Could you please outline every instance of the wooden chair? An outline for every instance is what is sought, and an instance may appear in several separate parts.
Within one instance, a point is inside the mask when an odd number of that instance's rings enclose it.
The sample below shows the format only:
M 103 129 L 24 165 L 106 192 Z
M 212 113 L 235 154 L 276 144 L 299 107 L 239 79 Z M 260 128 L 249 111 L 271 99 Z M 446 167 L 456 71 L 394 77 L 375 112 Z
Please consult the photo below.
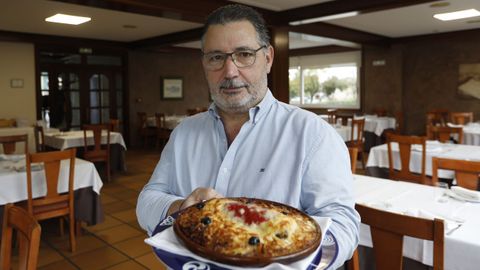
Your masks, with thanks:
M 456 135 L 457 138 L 456 143 L 461 144 L 463 141 L 463 128 L 459 127 L 437 126 L 427 126 L 428 131 L 427 132 L 428 136 L 426 137 L 430 140 L 437 140 L 443 143 L 450 141 L 452 137 L 451 136 L 452 134 Z
M 34 127 L 34 132 L 36 148 L 36 152 L 42 152 L 46 151 L 44 141 L 45 141 L 44 136 L 44 131 L 42 126 L 36 125 Z
M 395 125 L 395 133 L 398 134 L 402 134 L 404 125 L 404 121 L 403 112 L 399 111 L 398 111 L 394 114 L 396 122 Z
M 169 139 L 171 131 L 164 126 L 166 126 L 165 121 L 165 115 L 162 113 L 157 113 L 155 114 L 156 126 L 156 146 L 158 149 L 159 143 L 160 140 L 164 146 L 165 145 Z
M 3 147 L 3 153 L 6 154 L 14 154 L 16 150 L 16 144 L 19 143 L 24 143 L 24 154 L 28 154 L 28 136 L 29 135 L 26 134 L 22 135 L 18 135 L 0 136 L 0 143 Z
M 144 112 L 138 112 L 137 114 L 138 120 L 137 118 L 138 124 L 138 133 L 141 138 L 142 138 L 144 146 L 145 147 L 147 146 L 149 138 L 153 138 L 155 135 L 155 129 L 151 128 L 148 127 L 147 122 L 147 114 Z
M 424 137 L 401 135 L 390 133 L 387 136 L 388 157 L 389 167 L 389 178 L 395 180 L 401 180 L 413 182 L 423 184 L 428 184 L 425 171 L 426 157 L 426 138 Z M 417 174 L 410 171 L 409 167 L 411 154 L 411 148 L 413 144 L 418 144 L 422 146 L 421 169 L 421 173 Z M 394 142 L 398 143 L 400 159 L 401 159 L 401 169 L 398 171 L 394 169 L 392 145 Z
M 83 158 L 94 163 L 97 162 L 105 162 L 105 171 L 107 178 L 107 182 L 111 181 L 110 180 L 110 126 L 107 124 L 96 124 L 92 125 L 83 125 L 84 137 L 84 151 Z M 89 131 L 93 132 L 93 137 L 94 143 L 93 147 L 88 146 L 88 141 L 87 132 Z M 106 135 L 106 143 L 102 145 L 102 135 L 103 131 Z
M 464 125 L 468 123 L 473 122 L 473 112 L 451 112 L 450 115 L 450 120 L 451 120 L 453 124 Z
M 353 119 L 352 122 L 350 138 L 352 139 L 346 142 L 348 148 L 357 148 L 358 154 L 360 154 L 362 159 L 362 168 L 365 169 L 365 155 L 363 150 L 364 148 L 364 130 L 365 120 L 364 118 L 361 118 L 357 119 Z
M 432 157 L 432 183 L 435 184 L 438 180 L 438 169 L 451 170 L 455 171 L 455 177 L 458 186 L 474 190 L 478 190 L 479 186 L 480 174 L 480 161 L 457 160 L 453 159 L 448 159 L 436 157 Z
M 38 220 L 43 220 L 58 217 L 63 217 L 68 216 L 69 222 L 70 247 L 72 252 L 76 251 L 75 229 L 74 206 L 74 174 L 76 149 L 72 148 L 64 151 L 56 151 L 37 153 L 27 155 L 26 165 L 27 183 L 27 192 L 28 196 L 27 205 L 28 212 L 34 216 Z M 40 198 L 33 198 L 32 183 L 32 172 L 31 163 L 43 163 L 45 175 L 47 192 L 45 196 Z M 68 170 L 68 193 L 58 193 L 59 174 L 62 160 L 68 160 L 69 169 Z M 63 232 L 63 220 L 60 220 L 61 231 Z
M 427 112 L 426 116 L 427 120 L 427 125 L 442 126 L 446 126 L 446 124 L 448 121 L 448 119 L 449 111 L 445 109 L 435 109 Z
M 351 166 L 352 173 L 356 173 L 356 167 L 358 155 L 358 149 L 353 147 L 348 147 L 349 154 L 350 158 Z
M 327 112 L 327 122 L 331 124 L 336 124 L 336 119 L 337 119 L 336 115 L 337 113 L 337 109 L 328 109 Z
M 120 123 L 119 119 L 110 119 L 109 124 L 109 128 L 111 132 L 120 132 L 119 129 Z
M 387 110 L 385 108 L 379 107 L 380 108 L 376 108 L 373 110 L 373 114 L 377 115 L 379 117 L 385 117 L 387 114 Z
M 24 209 L 20 207 L 7 204 L 4 208 L 3 222 L 0 253 L 0 269 L 11 269 L 12 244 L 13 232 L 16 231 L 19 250 L 18 256 L 19 260 L 18 265 L 18 270 L 36 270 L 40 244 L 41 228 L 36 219 Z
M 359 212 L 362 222 L 370 226 L 376 269 L 403 270 L 403 237 L 408 236 L 433 241 L 433 270 L 440 270 L 444 268 L 444 221 L 440 219 L 431 220 L 393 213 L 356 204 L 355 208 Z M 359 264 L 358 253 L 356 250 L 353 257 L 349 262 L 347 269 L 359 270 Z

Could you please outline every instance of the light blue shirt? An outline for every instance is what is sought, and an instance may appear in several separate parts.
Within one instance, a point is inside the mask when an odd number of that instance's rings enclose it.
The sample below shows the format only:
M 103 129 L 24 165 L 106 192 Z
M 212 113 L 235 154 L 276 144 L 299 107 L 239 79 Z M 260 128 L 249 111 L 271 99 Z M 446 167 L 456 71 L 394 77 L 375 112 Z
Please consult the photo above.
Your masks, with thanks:
M 317 115 L 302 109 L 277 101 L 268 90 L 266 95 L 260 103 L 249 111 L 249 120 L 245 123 L 229 147 L 223 124 L 213 105 L 205 112 L 184 119 L 173 131 L 149 182 L 140 194 L 137 206 L 137 214 L 140 225 L 151 234 L 155 227 L 166 214 L 171 203 L 179 199 L 183 199 L 198 187 L 211 187 L 223 196 L 232 197 L 255 197 L 284 203 L 302 210 L 312 216 L 331 217 L 333 221 L 330 230 L 339 242 L 339 252 L 336 266 L 342 265 L 344 260 L 349 259 L 358 242 L 359 214 L 354 210 L 353 183 L 348 152 L 344 142 L 334 129 Z

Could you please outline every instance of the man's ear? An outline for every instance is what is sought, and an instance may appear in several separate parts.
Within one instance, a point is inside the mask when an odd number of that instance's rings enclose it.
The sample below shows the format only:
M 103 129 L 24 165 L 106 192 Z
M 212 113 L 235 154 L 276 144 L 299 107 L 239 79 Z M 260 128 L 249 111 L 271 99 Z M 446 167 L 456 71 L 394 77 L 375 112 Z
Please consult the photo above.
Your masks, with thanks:
M 270 44 L 267 49 L 266 56 L 266 62 L 267 74 L 270 73 L 271 67 L 273 63 L 274 55 L 274 49 Z

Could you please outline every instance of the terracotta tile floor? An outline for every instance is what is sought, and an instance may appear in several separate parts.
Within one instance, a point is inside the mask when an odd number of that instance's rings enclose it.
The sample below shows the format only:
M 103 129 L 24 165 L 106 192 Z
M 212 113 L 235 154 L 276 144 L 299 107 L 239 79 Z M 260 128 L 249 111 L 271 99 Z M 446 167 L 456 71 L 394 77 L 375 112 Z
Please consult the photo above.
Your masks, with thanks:
M 156 258 L 150 247 L 143 242 L 146 234 L 139 226 L 136 220 L 135 211 L 136 200 L 140 191 L 148 180 L 160 156 L 160 151 L 130 149 L 126 152 L 127 172 L 114 174 L 112 182 L 103 185 L 101 198 L 105 214 L 105 222 L 92 226 L 83 226 L 83 234 L 77 237 L 77 250 L 74 254 L 69 251 L 69 244 L 68 235 L 60 236 L 58 232 L 58 221 L 54 220 L 42 222 L 42 240 L 38 265 L 38 269 L 42 270 L 59 269 L 100 269 L 123 270 L 150 269 L 161 270 L 165 269 L 164 265 Z M 357 165 L 357 174 L 364 174 L 359 161 Z
M 77 250 L 74 254 L 69 251 L 69 243 L 68 234 L 60 237 L 58 221 L 54 220 L 42 222 L 42 240 L 38 266 L 39 270 L 62 269 L 103 269 L 122 270 L 151 269 L 160 270 L 165 269 L 164 265 L 156 258 L 150 247 L 143 242 L 147 234 L 140 228 L 136 220 L 135 207 L 138 194 L 149 178 L 160 157 L 160 150 L 143 150 L 130 149 L 126 152 L 127 172 L 113 174 L 111 183 L 105 184 L 101 191 L 101 200 L 104 208 L 105 222 L 92 226 L 83 226 L 82 235 L 77 237 Z

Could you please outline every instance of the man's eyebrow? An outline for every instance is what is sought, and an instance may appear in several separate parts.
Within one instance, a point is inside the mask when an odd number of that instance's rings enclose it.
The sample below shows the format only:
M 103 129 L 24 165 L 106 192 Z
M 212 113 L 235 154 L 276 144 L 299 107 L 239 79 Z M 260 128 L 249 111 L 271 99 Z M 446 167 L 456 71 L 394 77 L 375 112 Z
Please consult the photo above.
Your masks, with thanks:
M 254 49 L 248 46 L 239 46 L 241 47 L 236 47 L 234 51 L 253 50 L 254 50 Z M 226 52 L 219 50 L 211 50 L 213 51 L 204 52 L 204 54 L 219 53 L 228 53 Z M 227 52 L 229 53 L 231 52 Z

